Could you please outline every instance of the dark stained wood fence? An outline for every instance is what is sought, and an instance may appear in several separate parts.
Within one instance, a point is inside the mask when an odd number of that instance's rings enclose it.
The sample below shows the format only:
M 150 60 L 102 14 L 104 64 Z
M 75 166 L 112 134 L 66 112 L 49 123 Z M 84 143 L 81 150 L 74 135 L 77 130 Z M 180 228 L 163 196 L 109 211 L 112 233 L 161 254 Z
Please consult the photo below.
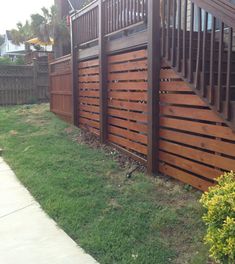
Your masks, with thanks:
M 222 118 L 218 117 L 192 90 L 170 67 L 164 66 L 161 72 L 161 91 L 160 100 L 161 104 L 160 109 L 161 113 L 160 120 L 160 149 L 159 153 L 160 163 L 160 172 L 167 175 L 178 179 L 200 189 L 205 190 L 211 185 L 215 177 L 219 176 L 224 171 L 235 170 L 235 133 L 223 122 Z
M 176 72 L 163 61 L 161 70 L 160 95 L 160 122 L 159 171 L 163 174 L 177 179 L 205 191 L 223 171 L 235 170 L 235 134 L 200 98 Z M 147 49 L 142 49 L 115 55 L 109 55 L 108 63 L 108 142 L 116 146 L 146 164 L 148 139 L 147 134 L 148 127 L 147 118 L 148 113 L 147 104 Z M 100 135 L 100 123 L 99 78 L 99 69 L 98 58 L 79 63 L 78 119 L 80 128 L 86 129 L 98 136 Z M 68 57 L 51 63 L 51 110 L 65 120 L 72 123 L 71 71 L 70 58 Z
M 223 171 L 235 170 L 235 135 L 227 119 L 210 104 L 202 91 L 209 76 L 205 74 L 211 71 L 211 60 L 205 56 L 208 47 L 220 45 L 220 58 L 222 54 L 222 40 L 209 39 L 206 33 L 210 9 L 217 8 L 218 0 L 214 7 L 210 7 L 211 0 L 207 1 L 210 5 L 198 0 L 163 1 L 166 5 L 160 6 L 160 0 L 125 0 L 101 0 L 93 2 L 85 8 L 75 13 L 71 18 L 72 46 L 72 55 L 53 62 L 50 67 L 51 77 L 51 110 L 65 120 L 81 128 L 86 129 L 99 137 L 101 143 L 109 143 L 146 165 L 149 173 L 160 173 L 178 179 L 199 189 L 206 190 Z M 217 60 L 220 68 L 227 65 L 228 70 L 233 63 L 231 44 L 224 60 Z M 233 95 L 231 88 L 235 76 L 232 71 L 228 71 L 224 79 L 227 83 L 227 95 Z M 191 3 L 191 7 L 198 7 L 198 31 L 192 26 L 195 15 L 192 8 L 191 24 L 187 2 Z M 224 24 L 228 18 L 222 18 L 222 9 L 213 15 L 218 16 L 217 20 Z M 235 101 L 228 100 L 231 112 L 235 113 Z M 202 19 L 202 8 L 206 8 L 206 16 Z M 204 20 L 204 34 L 201 28 Z M 172 18 L 177 12 L 177 20 Z M 230 43 L 231 39 L 231 23 L 230 25 Z M 162 21 L 159 16 L 161 9 Z
M 100 135 L 100 122 L 99 107 L 100 103 L 99 98 L 99 59 L 94 59 L 92 60 L 86 61 L 78 63 L 78 71 L 79 75 L 78 80 L 79 84 L 78 85 L 79 89 L 78 94 L 78 115 L 77 120 L 79 120 L 80 127 L 87 129 L 97 135 Z
M 142 50 L 116 55 L 109 56 L 108 61 L 108 138 L 109 141 L 118 145 L 129 151 L 146 156 L 147 154 L 147 77 L 147 50 Z
M 49 85 L 48 63 L 35 61 L 34 65 L 30 66 L 12 65 L 0 65 L 0 106 L 16 105 L 21 104 L 28 104 L 45 101 L 49 101 L 49 91 L 48 89 Z

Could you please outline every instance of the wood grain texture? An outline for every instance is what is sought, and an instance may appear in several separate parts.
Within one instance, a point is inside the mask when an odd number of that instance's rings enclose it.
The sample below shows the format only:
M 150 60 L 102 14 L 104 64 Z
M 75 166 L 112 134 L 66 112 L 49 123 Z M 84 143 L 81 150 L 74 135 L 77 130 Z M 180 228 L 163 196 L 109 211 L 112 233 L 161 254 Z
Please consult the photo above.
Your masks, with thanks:
M 72 123 L 72 88 L 71 65 L 71 60 L 70 56 L 67 56 L 67 57 L 57 60 L 50 64 L 50 92 L 51 96 L 50 105 L 51 111 L 67 122 Z
M 173 177 L 202 190 L 206 190 L 212 184 L 214 179 L 223 173 L 223 171 L 235 170 L 235 133 L 224 123 L 222 119 L 211 110 L 192 90 L 182 79 L 175 80 L 175 74 L 170 74 L 173 70 L 165 68 L 165 72 L 169 70 L 168 78 L 162 80 L 160 85 L 161 89 L 160 123 L 160 159 L 161 163 L 160 170 L 163 174 Z
M 80 127 L 87 130 L 92 133 L 97 134 L 95 135 L 100 135 L 100 88 L 99 84 L 100 80 L 99 72 L 100 68 L 98 59 L 94 59 L 88 61 L 78 62 L 78 69 L 79 75 L 78 80 L 79 84 L 78 110 L 77 116 L 78 114 L 80 122 L 81 123 Z
M 160 112 L 158 117 L 160 125 L 159 135 L 160 139 L 159 149 L 160 173 L 174 178 L 204 191 L 214 184 L 214 178 L 218 177 L 223 171 L 235 170 L 235 134 L 207 105 L 173 70 L 166 65 L 162 63 L 160 89 Z M 148 143 L 148 100 L 147 93 L 148 89 L 146 64 L 147 60 L 147 50 L 138 50 L 115 55 L 109 55 L 107 59 L 108 63 L 108 78 L 107 87 L 108 91 L 107 106 L 108 121 L 107 121 L 108 141 L 112 143 L 126 151 L 146 160 Z M 78 66 L 80 70 L 79 83 L 78 113 L 80 122 L 80 127 L 87 130 L 96 135 L 100 135 L 99 64 L 98 59 L 80 62 Z M 71 121 L 71 85 L 70 76 L 66 63 L 56 66 L 52 76 L 51 105 L 52 111 L 66 121 Z M 65 67 L 65 74 L 60 70 Z
M 147 152 L 147 75 L 147 54 L 146 50 L 137 50 L 139 51 L 128 52 L 117 55 L 112 55 L 108 57 L 108 140 L 113 143 L 129 151 L 146 156 Z

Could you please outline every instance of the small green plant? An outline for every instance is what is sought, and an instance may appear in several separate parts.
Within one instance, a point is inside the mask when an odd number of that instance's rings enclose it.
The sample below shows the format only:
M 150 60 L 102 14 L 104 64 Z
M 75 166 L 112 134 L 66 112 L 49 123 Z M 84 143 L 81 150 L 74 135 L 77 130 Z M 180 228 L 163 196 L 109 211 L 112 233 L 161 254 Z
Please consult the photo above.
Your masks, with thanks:
M 24 57 L 18 57 L 15 61 L 14 63 L 17 65 L 24 65 L 25 63 L 24 59 L 22 58 Z
M 21 65 L 25 64 L 24 59 L 22 57 L 18 57 L 15 61 L 13 61 L 8 57 L 0 57 L 0 65 Z
M 0 57 L 0 65 L 3 65 L 1 64 L 6 65 L 12 64 L 12 62 L 10 58 L 6 57 Z
M 234 171 L 229 173 L 226 173 L 217 179 L 218 184 L 208 189 L 210 190 L 203 195 L 200 201 L 205 209 L 206 209 L 206 213 L 204 214 L 203 219 L 207 227 L 207 233 L 205 237 L 205 243 L 209 245 L 210 249 L 210 254 L 213 259 L 218 263 L 229 264 L 235 264 L 235 175 Z
M 30 97 L 27 103 L 30 105 L 35 104 L 39 101 L 38 100 L 36 96 L 31 96 L 33 97 Z

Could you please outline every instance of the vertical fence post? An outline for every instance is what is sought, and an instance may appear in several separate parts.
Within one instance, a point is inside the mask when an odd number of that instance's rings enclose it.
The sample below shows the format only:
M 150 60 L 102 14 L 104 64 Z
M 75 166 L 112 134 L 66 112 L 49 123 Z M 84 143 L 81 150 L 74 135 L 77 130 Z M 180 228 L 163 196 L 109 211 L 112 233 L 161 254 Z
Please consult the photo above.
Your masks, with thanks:
M 33 93 L 32 93 L 34 98 L 37 103 L 38 101 L 38 62 L 36 58 L 34 58 L 33 61 Z
M 160 79 L 161 57 L 161 35 L 160 28 L 161 24 L 160 11 L 160 0 L 148 0 L 148 103 L 148 142 L 147 165 L 147 169 L 149 174 L 153 174 L 159 171 L 158 143 L 159 145 L 159 122 L 160 114 L 159 103 Z
M 70 24 L 71 46 L 71 68 L 72 88 L 72 121 L 75 126 L 79 126 L 78 109 L 78 48 L 77 46 L 78 44 L 75 37 L 75 29 L 79 30 L 74 26 L 75 21 L 72 16 L 70 20 Z M 78 33 L 79 32 L 76 32 L 76 36 Z
M 104 4 L 103 0 L 99 0 L 99 53 L 99 75 L 100 101 L 100 140 L 102 144 L 106 142 L 108 134 L 107 119 L 107 73 L 108 69 L 107 64 L 106 43 L 105 34 L 105 15 Z
M 53 104 L 52 106 L 53 102 L 52 87 L 52 67 L 54 66 L 50 65 L 52 64 L 48 62 L 48 75 L 49 79 L 48 86 L 48 92 L 50 100 L 49 99 L 50 107 L 50 112 L 54 111 L 53 110 Z

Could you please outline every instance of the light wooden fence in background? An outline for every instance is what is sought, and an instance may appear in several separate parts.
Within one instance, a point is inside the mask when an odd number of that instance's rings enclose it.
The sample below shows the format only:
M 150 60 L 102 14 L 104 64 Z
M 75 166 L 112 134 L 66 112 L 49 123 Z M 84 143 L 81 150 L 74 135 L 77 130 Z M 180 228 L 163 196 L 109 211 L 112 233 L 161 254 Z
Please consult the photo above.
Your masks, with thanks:
M 28 66 L 16 65 L 0 65 L 0 106 L 16 105 L 21 104 L 27 104 L 45 101 L 49 101 L 48 66 L 48 62 L 35 60 L 33 65 Z

